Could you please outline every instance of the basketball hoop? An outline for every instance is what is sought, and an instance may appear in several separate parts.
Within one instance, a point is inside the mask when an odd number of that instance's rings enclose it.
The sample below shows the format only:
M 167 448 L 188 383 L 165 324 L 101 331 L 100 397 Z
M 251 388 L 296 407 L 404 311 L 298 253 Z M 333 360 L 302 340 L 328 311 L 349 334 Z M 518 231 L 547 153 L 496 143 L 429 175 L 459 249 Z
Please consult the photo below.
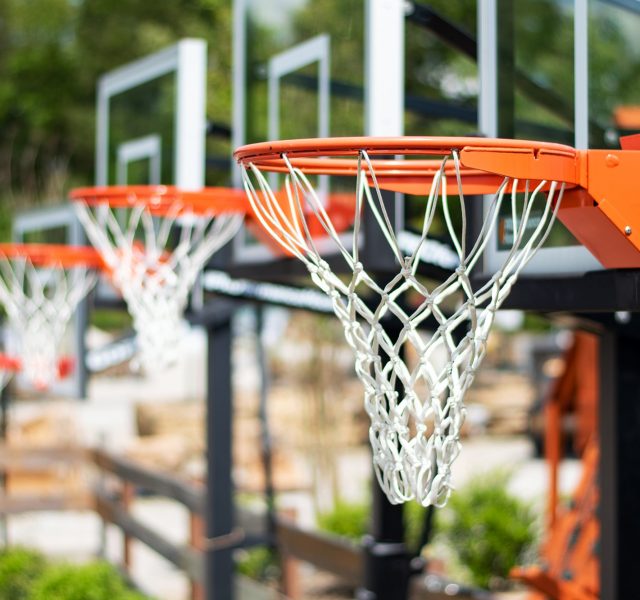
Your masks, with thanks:
M 68 358 L 61 356 L 61 345 L 68 324 L 78 305 L 94 285 L 96 279 L 92 269 L 101 269 L 103 264 L 98 254 L 91 248 L 46 244 L 20 244 L 2 243 L 0 247 L 0 301 L 6 313 L 9 326 L 17 342 L 18 349 L 13 357 L 5 357 L 0 367 L 3 372 L 20 370 L 37 389 L 46 389 L 53 381 L 68 374 L 71 364 Z
M 423 505 L 445 505 L 451 490 L 451 466 L 460 452 L 460 431 L 465 415 L 464 397 L 485 354 L 488 335 L 495 316 L 523 268 L 544 243 L 555 220 L 566 187 L 576 185 L 576 150 L 560 144 L 475 138 L 343 138 L 280 141 L 244 146 L 234 153 L 242 167 L 243 183 L 257 221 L 284 250 L 305 263 L 315 284 L 332 299 L 334 310 L 344 327 L 346 340 L 355 352 L 355 369 L 365 388 L 365 408 L 371 420 L 370 435 L 376 474 L 380 485 L 393 504 L 415 499 Z M 342 241 L 308 175 L 351 176 L 355 178 L 353 240 L 348 246 Z M 425 197 L 424 223 L 415 248 L 410 253 L 402 252 L 383 201 L 382 189 Z M 459 265 L 442 283 L 429 287 L 419 276 L 419 267 L 434 218 L 439 210 Z M 361 262 L 359 244 L 364 209 L 370 213 L 397 262 L 398 274 L 385 284 L 380 284 Z M 486 283 L 474 285 L 472 275 L 505 208 L 512 220 L 513 228 L 503 267 Z M 339 276 L 321 256 L 307 225 L 308 214 L 319 221 L 344 260 L 350 277 Z M 490 195 L 481 229 L 474 240 L 469 242 L 465 204 L 470 196 Z M 286 199 L 272 191 L 267 172 L 284 173 Z M 384 328 L 385 318 L 396 318 L 402 326 L 396 340 Z M 410 311 L 399 300 L 409 292 L 419 298 L 418 308 Z M 405 360 L 404 350 L 411 346 L 419 358 L 413 368 Z M 429 320 L 436 325 L 433 334 L 424 333 Z M 460 225 L 456 227 L 452 214 L 458 205 Z M 449 315 L 443 304 L 454 305 Z M 383 158 L 400 155 L 407 160 Z
M 21 367 L 19 360 L 1 352 L 0 355 L 0 392 L 4 389 L 11 379 L 15 372 L 19 371 Z
M 76 201 L 77 214 L 91 242 L 103 258 L 115 286 L 120 290 L 131 314 L 137 335 L 138 356 L 136 365 L 147 371 L 164 369 L 178 358 L 183 313 L 196 278 L 210 257 L 233 237 L 241 225 L 248 206 L 244 192 L 223 188 L 206 188 L 197 192 L 189 192 L 166 186 L 116 186 L 109 187 L 79 189 L 71 192 L 71 199 Z M 177 224 L 181 229 L 172 240 Z

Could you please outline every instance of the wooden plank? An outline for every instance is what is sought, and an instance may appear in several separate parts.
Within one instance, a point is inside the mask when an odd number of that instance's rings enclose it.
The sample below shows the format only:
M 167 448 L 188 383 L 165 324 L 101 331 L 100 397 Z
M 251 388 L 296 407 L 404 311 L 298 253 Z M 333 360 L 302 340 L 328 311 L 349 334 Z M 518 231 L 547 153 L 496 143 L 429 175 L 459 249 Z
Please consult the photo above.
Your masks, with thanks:
M 364 553 L 358 545 L 333 535 L 301 529 L 290 520 L 281 516 L 276 516 L 276 543 L 283 552 L 291 557 L 314 565 L 321 569 L 331 572 L 343 578 L 353 584 L 358 585 L 362 583 L 364 571 Z M 264 513 L 259 513 L 245 509 L 238 509 L 237 514 L 237 523 L 247 537 L 259 538 L 266 535 L 266 519 Z
M 202 513 L 204 504 L 204 493 L 203 488 L 177 476 L 152 470 L 138 465 L 134 462 L 124 458 L 111 455 L 101 450 L 93 450 L 92 457 L 94 464 L 101 469 L 111 473 L 126 481 L 159 495 L 175 500 L 194 512 Z
M 111 500 L 104 492 L 97 490 L 96 495 L 96 511 L 106 521 L 115 525 L 121 529 L 124 534 L 136 539 L 156 552 L 187 574 L 190 579 L 202 582 L 204 572 L 202 554 L 189 547 L 177 546 L 138 521 L 133 517 L 120 505 Z
M 93 497 L 88 494 L 76 494 L 39 495 L 0 496 L 0 514 L 16 514 L 29 512 L 48 511 L 89 510 L 94 509 L 94 504 Z
M 335 574 L 353 584 L 358 585 L 362 583 L 364 574 L 364 553 L 360 547 L 341 538 L 317 532 L 306 531 L 287 521 L 279 519 L 276 525 L 276 537 L 278 545 L 282 552 L 303 561 L 313 564 L 318 568 Z

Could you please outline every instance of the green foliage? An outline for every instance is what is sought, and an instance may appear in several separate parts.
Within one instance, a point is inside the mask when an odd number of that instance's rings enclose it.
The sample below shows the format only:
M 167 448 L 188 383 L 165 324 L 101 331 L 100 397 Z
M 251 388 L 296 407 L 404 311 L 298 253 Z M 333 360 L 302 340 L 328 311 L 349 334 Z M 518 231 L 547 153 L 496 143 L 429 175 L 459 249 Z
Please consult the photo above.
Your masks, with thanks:
M 370 507 L 368 503 L 350 503 L 341 501 L 337 502 L 333 510 L 319 515 L 317 521 L 320 530 L 358 541 L 367 531 L 369 521 Z
M 265 546 L 260 546 L 249 549 L 242 550 L 239 558 L 236 562 L 236 570 L 243 575 L 257 581 L 276 580 L 279 575 L 279 569 L 277 556 L 274 550 Z
M 538 333 L 548 333 L 553 329 L 550 320 L 541 315 L 534 313 L 526 312 L 522 329 L 526 331 Z
M 35 551 L 23 548 L 13 548 L 0 552 L 0 600 L 31 600 L 31 590 L 35 581 L 39 578 L 46 568 L 46 562 L 43 556 Z
M 403 513 L 405 528 L 405 540 L 409 551 L 413 551 L 417 550 L 420 543 L 426 514 L 428 509 L 416 502 L 409 502 L 404 505 Z
M 17 547 L 0 552 L 0 600 L 145 600 L 146 597 L 129 589 L 115 568 L 105 562 L 95 562 L 83 565 L 59 564 L 49 564 L 43 555 L 36 551 Z
M 132 327 L 132 320 L 130 315 L 126 311 L 111 309 L 97 309 L 92 311 L 91 312 L 90 321 L 92 325 L 102 330 L 112 332 L 117 332 L 129 329 Z
M 507 477 L 506 473 L 495 473 L 477 478 L 461 489 L 452 494 L 448 507 L 443 514 L 438 513 L 438 529 L 442 529 L 444 537 L 461 562 L 469 571 L 473 584 L 486 588 L 507 577 L 511 568 L 515 566 L 535 542 L 535 526 L 536 516 L 531 506 L 509 494 L 506 489 Z
M 317 523 L 320 530 L 353 540 L 358 542 L 367 532 L 369 527 L 371 507 L 369 502 L 353 503 L 341 501 L 336 504 L 333 510 L 319 515 L 317 519 Z M 423 528 L 426 509 L 417 503 L 411 502 L 404 505 L 405 538 L 409 549 L 413 551 L 419 544 Z
M 144 596 L 127 588 L 122 578 L 112 566 L 103 562 L 96 562 L 84 565 L 77 565 L 63 564 L 50 567 L 35 583 L 28 600 L 144 600 Z
M 228 123 L 231 118 L 231 25 L 232 3 L 228 0 L 172 0 L 153 4 L 153 11 L 146 0 L 119 0 L 116 11 L 112 0 L 4 0 L 0 5 L 0 204 L 9 205 L 11 209 L 28 207 L 45 202 L 62 202 L 69 187 L 92 182 L 94 168 L 95 90 L 98 77 L 111 69 L 160 49 L 185 37 L 203 37 L 209 44 L 208 112 L 219 122 Z M 231 149 L 228 140 L 215 140 L 217 154 L 229 153 Z M 0 227 L 0 236 L 6 240 L 4 229 Z

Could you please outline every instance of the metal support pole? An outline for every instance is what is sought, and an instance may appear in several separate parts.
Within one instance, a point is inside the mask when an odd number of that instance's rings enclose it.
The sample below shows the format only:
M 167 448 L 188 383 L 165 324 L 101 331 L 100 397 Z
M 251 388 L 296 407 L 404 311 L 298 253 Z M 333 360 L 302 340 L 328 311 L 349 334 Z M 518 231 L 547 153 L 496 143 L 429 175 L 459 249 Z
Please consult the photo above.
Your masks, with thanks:
M 77 307 L 75 319 L 75 329 L 77 356 L 76 361 L 76 388 L 75 393 L 77 398 L 83 399 L 87 398 L 88 371 L 85 358 L 87 353 L 86 342 L 86 334 L 89 324 L 89 303 L 86 297 Z
M 640 521 L 635 516 L 640 500 L 640 374 L 639 368 L 640 340 L 637 325 L 632 322 L 623 326 L 608 328 L 602 336 L 600 348 L 601 389 L 599 406 L 600 462 L 599 467 L 600 497 L 599 516 L 601 524 L 600 556 L 601 600 L 637 597 L 637 575 L 635 571 L 640 555 L 638 540 L 640 536 Z M 639 315 L 634 315 L 634 322 Z
M 259 412 L 259 418 L 261 430 L 262 457 L 265 479 L 265 500 L 267 508 L 267 534 L 269 546 L 276 548 L 275 534 L 276 530 L 275 513 L 275 492 L 273 478 L 272 453 L 272 441 L 270 432 L 268 412 L 269 371 L 266 354 L 262 337 L 264 326 L 264 307 L 259 305 L 256 309 L 256 334 L 257 354 L 261 378 Z
M 0 439 L 3 444 L 7 444 L 10 393 L 9 389 L 11 381 L 0 391 Z M 2 541 L 2 545 L 7 548 L 9 544 L 8 523 L 7 514 L 0 514 L 0 533 Z M 0 495 L 7 495 L 7 474 L 4 470 L 0 472 Z
M 411 574 L 410 560 L 404 541 L 403 505 L 392 505 L 379 486 L 374 472 L 372 480 L 372 517 L 370 533 L 363 540 L 365 559 L 364 587 L 358 590 L 356 596 L 357 600 L 407 600 L 409 580 Z M 387 330 L 392 340 L 396 339 L 400 332 L 398 323 L 387 324 Z
M 402 506 L 390 504 L 384 493 L 379 487 L 374 476 L 373 487 L 373 497 L 371 533 L 364 538 L 363 543 L 365 554 L 365 578 L 364 587 L 358 590 L 356 596 L 357 600 L 406 600 L 408 596 L 408 587 L 410 572 L 410 564 L 404 541 L 404 527 Z
M 497 37 L 498 69 L 497 92 L 498 109 L 497 114 L 498 135 L 502 137 L 513 137 L 515 132 L 515 61 L 514 7 L 512 0 L 497 0 L 497 13 L 500 25 L 498 29 L 500 33 Z
M 207 496 L 205 509 L 206 527 L 206 536 L 210 542 L 205 552 L 205 587 L 207 600 L 231 600 L 235 597 L 234 586 L 234 566 L 231 545 L 222 545 L 214 549 L 215 544 L 211 541 L 228 536 L 233 532 L 234 525 L 233 502 L 233 488 L 231 472 L 232 462 L 232 400 L 231 377 L 231 354 L 232 346 L 231 317 L 232 313 L 227 302 L 219 302 L 215 322 L 206 323 L 208 344 L 207 433 Z

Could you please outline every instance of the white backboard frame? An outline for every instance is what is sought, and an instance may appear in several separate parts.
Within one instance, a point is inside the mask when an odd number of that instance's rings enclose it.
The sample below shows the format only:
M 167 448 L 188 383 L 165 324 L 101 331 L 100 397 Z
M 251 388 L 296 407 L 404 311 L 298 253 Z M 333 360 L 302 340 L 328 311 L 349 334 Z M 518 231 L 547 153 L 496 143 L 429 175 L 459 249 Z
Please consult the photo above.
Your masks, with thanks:
M 130 163 L 142 160 L 149 160 L 149 184 L 158 185 L 162 182 L 161 164 L 162 154 L 162 146 L 160 134 L 151 134 L 146 136 L 128 141 L 120 144 L 117 149 L 117 171 L 116 181 L 118 185 L 128 185 L 128 168 Z
M 478 14 L 477 25 L 479 82 L 480 86 L 478 105 L 478 128 L 485 136 L 498 137 L 498 17 L 496 0 L 477 0 Z M 588 147 L 589 110 L 588 35 L 588 0 L 574 0 L 574 47 L 575 91 L 574 95 L 575 117 L 575 147 L 584 149 Z M 584 246 L 576 246 L 541 248 L 523 270 L 522 275 L 540 276 L 545 275 L 575 275 L 604 268 Z M 503 264 L 509 252 L 498 250 L 497 230 L 492 241 L 487 245 L 483 258 L 483 271 L 488 275 L 495 273 Z M 484 210 L 485 217 L 490 206 L 487 201 Z
M 206 89 L 207 71 L 207 43 L 203 40 L 189 38 L 158 52 L 123 66 L 104 75 L 99 79 L 97 93 L 96 168 L 96 185 L 108 185 L 109 112 L 111 99 L 116 95 L 173 72 L 176 78 L 175 139 L 174 155 L 175 181 L 169 182 L 185 189 L 197 190 L 204 186 L 205 178 Z
M 17 214 L 13 219 L 12 238 L 15 243 L 25 243 L 27 234 L 62 228 L 66 229 L 66 243 L 73 245 L 83 245 L 85 241 L 84 233 L 81 225 L 72 206 L 68 203 L 60 205 L 48 206 Z M 73 358 L 75 362 L 75 367 L 70 375 L 64 379 L 53 382 L 47 391 L 48 395 L 65 397 L 84 398 L 86 390 L 86 368 L 84 362 L 86 348 L 85 337 L 87 322 L 87 307 L 86 300 L 82 300 L 78 306 L 70 325 L 73 329 Z M 16 377 L 18 384 L 22 383 L 19 372 Z

